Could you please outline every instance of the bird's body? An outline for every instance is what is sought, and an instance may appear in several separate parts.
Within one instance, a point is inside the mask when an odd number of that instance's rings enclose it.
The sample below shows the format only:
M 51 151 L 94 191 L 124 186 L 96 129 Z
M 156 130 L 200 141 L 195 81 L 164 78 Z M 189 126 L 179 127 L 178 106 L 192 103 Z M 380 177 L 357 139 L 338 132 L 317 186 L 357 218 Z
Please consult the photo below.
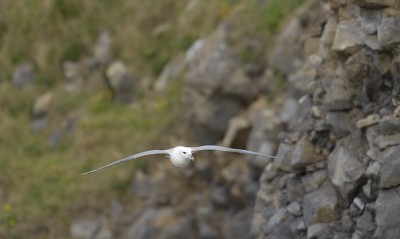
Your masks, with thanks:
M 193 147 L 177 146 L 173 148 L 164 150 L 151 150 L 132 155 L 109 164 L 94 170 L 80 174 L 78 175 L 84 175 L 92 173 L 103 169 L 123 162 L 141 157 L 152 155 L 158 155 L 163 154 L 169 156 L 172 164 L 177 167 L 182 167 L 187 166 L 190 162 L 194 160 L 193 153 L 199 151 L 220 151 L 237 153 L 246 154 L 264 157 L 271 158 L 277 158 L 274 156 L 268 155 L 264 155 L 256 152 L 245 150 L 225 147 L 221 146 L 211 145 L 204 145 L 206 146 Z

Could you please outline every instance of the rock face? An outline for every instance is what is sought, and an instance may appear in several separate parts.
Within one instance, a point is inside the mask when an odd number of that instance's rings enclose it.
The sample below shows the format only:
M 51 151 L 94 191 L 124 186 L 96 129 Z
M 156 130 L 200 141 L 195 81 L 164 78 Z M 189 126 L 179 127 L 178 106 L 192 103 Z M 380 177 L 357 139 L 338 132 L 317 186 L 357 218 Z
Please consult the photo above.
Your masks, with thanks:
M 107 76 L 109 80 L 109 83 L 114 93 L 114 101 L 117 103 L 128 103 L 132 100 L 135 82 L 131 74 L 125 65 L 125 64 L 119 61 L 111 63 L 107 70 Z
M 222 25 L 217 31 L 207 38 L 196 41 L 187 52 L 186 56 L 187 72 L 184 77 L 185 82 L 183 99 L 189 122 L 193 130 L 194 136 L 200 143 L 214 143 L 222 138 L 223 134 L 226 129 L 229 119 L 235 115 L 239 110 L 244 108 L 257 95 L 257 85 L 239 67 L 240 62 L 238 57 L 230 47 L 226 44 L 226 29 Z
M 286 72 L 291 83 L 291 97 L 297 96 L 305 111 L 305 115 L 298 124 L 299 119 L 289 120 L 286 136 L 278 148 L 278 158 L 272 161 L 266 166 L 260 181 L 260 186 L 255 207 L 251 232 L 255 238 L 400 238 L 399 221 L 399 202 L 397 195 L 400 189 L 399 164 L 400 146 L 398 98 L 400 91 L 399 23 L 400 15 L 398 9 L 400 5 L 397 1 L 352 0 L 354 1 L 329 1 L 326 5 L 317 1 L 311 4 L 322 11 L 328 6 L 331 12 L 310 23 L 323 22 L 321 34 L 317 34 L 309 29 L 301 29 L 296 20 L 291 20 L 279 39 L 284 38 L 299 43 L 303 38 L 298 35 L 313 36 L 313 41 L 320 44 L 316 51 L 311 50 L 312 41 L 303 45 L 305 54 L 296 54 L 292 57 L 282 57 L 279 62 L 286 62 L 285 67 L 279 69 Z M 277 49 L 281 49 L 286 46 L 278 44 Z M 307 83 L 297 83 L 306 79 Z M 285 228 L 285 233 L 278 228 Z M 290 47 L 297 46 L 294 42 Z

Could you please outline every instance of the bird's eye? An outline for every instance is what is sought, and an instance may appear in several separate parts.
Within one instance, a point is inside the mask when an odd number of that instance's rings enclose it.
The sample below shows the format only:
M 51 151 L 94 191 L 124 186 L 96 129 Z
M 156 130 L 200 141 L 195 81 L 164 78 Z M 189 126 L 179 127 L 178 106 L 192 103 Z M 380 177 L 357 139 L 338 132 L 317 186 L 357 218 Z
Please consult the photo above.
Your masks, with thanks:
M 183 154 L 186 154 L 186 152 L 183 152 Z

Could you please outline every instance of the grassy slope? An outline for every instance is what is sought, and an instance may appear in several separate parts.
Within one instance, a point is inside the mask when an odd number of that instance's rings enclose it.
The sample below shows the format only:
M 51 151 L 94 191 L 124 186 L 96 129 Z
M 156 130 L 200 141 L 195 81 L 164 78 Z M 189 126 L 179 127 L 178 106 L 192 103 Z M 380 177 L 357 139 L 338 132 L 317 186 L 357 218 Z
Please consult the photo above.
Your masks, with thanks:
M 97 35 L 104 30 L 112 31 L 115 58 L 124 60 L 138 79 L 145 78 L 152 79 L 159 73 L 166 62 L 176 54 L 185 50 L 192 41 L 210 32 L 221 19 L 228 19 L 238 29 L 232 42 L 246 61 L 264 55 L 241 53 L 240 39 L 246 35 L 254 35 L 270 42 L 268 38 L 276 32 L 281 21 L 301 0 L 270 1 L 260 7 L 255 1 L 223 0 L 200 1 L 195 9 L 182 16 L 185 0 L 132 1 L 124 0 L 108 1 L 48 0 L 16 1 L 0 0 L 0 169 L 0 237 L 23 238 L 51 237 L 56 238 L 66 237 L 71 215 L 80 213 L 78 204 L 84 201 L 93 202 L 94 210 L 102 211 L 112 197 L 129 198 L 128 190 L 133 171 L 136 166 L 145 167 L 142 163 L 128 165 L 105 172 L 94 180 L 75 178 L 77 173 L 140 150 L 161 141 L 158 137 L 159 133 L 168 131 L 179 110 L 180 84 L 179 79 L 169 88 L 166 94 L 154 97 L 151 93 L 142 93 L 136 105 L 117 106 L 110 103 L 110 95 L 106 89 L 85 90 L 74 95 L 69 95 L 61 89 L 62 82 L 61 63 L 65 60 L 77 60 L 90 54 Z M 33 100 L 48 90 L 54 94 L 55 102 L 52 108 L 49 125 L 42 132 L 34 133 L 29 129 L 29 113 Z M 38 82 L 33 86 L 18 91 L 8 83 L 16 64 L 27 60 L 34 62 L 38 75 Z M 64 133 L 60 146 L 51 150 L 46 142 L 53 129 L 63 128 L 69 116 L 79 117 L 75 130 Z M 165 30 L 155 35 L 156 28 Z

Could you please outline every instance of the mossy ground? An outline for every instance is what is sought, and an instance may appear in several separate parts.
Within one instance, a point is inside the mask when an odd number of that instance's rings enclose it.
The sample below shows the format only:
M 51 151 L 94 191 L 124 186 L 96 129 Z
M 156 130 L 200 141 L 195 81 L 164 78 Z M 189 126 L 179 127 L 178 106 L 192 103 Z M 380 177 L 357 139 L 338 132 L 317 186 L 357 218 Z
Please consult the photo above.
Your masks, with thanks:
M 264 56 L 264 52 L 247 52 L 242 50 L 240 40 L 244 35 L 257 35 L 272 44 L 274 35 L 282 22 L 302 0 L 271 1 L 260 6 L 259 1 L 219 0 L 198 1 L 194 9 L 185 9 L 186 0 L 130 1 L 125 0 L 107 1 L 49 0 L 16 1 L 0 0 L 0 223 L 0 238 L 68 238 L 69 223 L 73 215 L 80 213 L 77 206 L 81 201 L 95 202 L 97 210 L 101 211 L 112 197 L 129 197 L 130 182 L 136 167 L 147 167 L 145 160 L 104 171 L 101 177 L 91 178 L 76 177 L 78 173 L 91 169 L 127 155 L 167 142 L 159 136 L 172 132 L 180 111 L 181 79 L 176 79 L 164 94 L 154 96 L 152 92 L 140 92 L 132 105 L 113 105 L 108 88 L 85 89 L 72 95 L 63 91 L 62 61 L 67 60 L 74 61 L 90 55 L 97 36 L 105 29 L 112 33 L 114 58 L 123 60 L 138 79 L 154 79 L 173 56 L 186 50 L 194 40 L 210 33 L 222 19 L 233 23 L 238 30 L 231 42 L 246 61 L 252 61 Z M 49 90 L 53 93 L 54 101 L 49 114 L 49 124 L 42 130 L 34 133 L 30 128 L 30 111 L 35 98 Z M 10 82 L 14 66 L 23 61 L 32 61 L 39 77 L 36 83 L 23 89 L 15 89 Z M 56 128 L 63 132 L 59 145 L 55 149 L 48 146 L 48 138 Z M 67 119 L 72 117 L 77 119 L 74 129 L 67 129 Z

